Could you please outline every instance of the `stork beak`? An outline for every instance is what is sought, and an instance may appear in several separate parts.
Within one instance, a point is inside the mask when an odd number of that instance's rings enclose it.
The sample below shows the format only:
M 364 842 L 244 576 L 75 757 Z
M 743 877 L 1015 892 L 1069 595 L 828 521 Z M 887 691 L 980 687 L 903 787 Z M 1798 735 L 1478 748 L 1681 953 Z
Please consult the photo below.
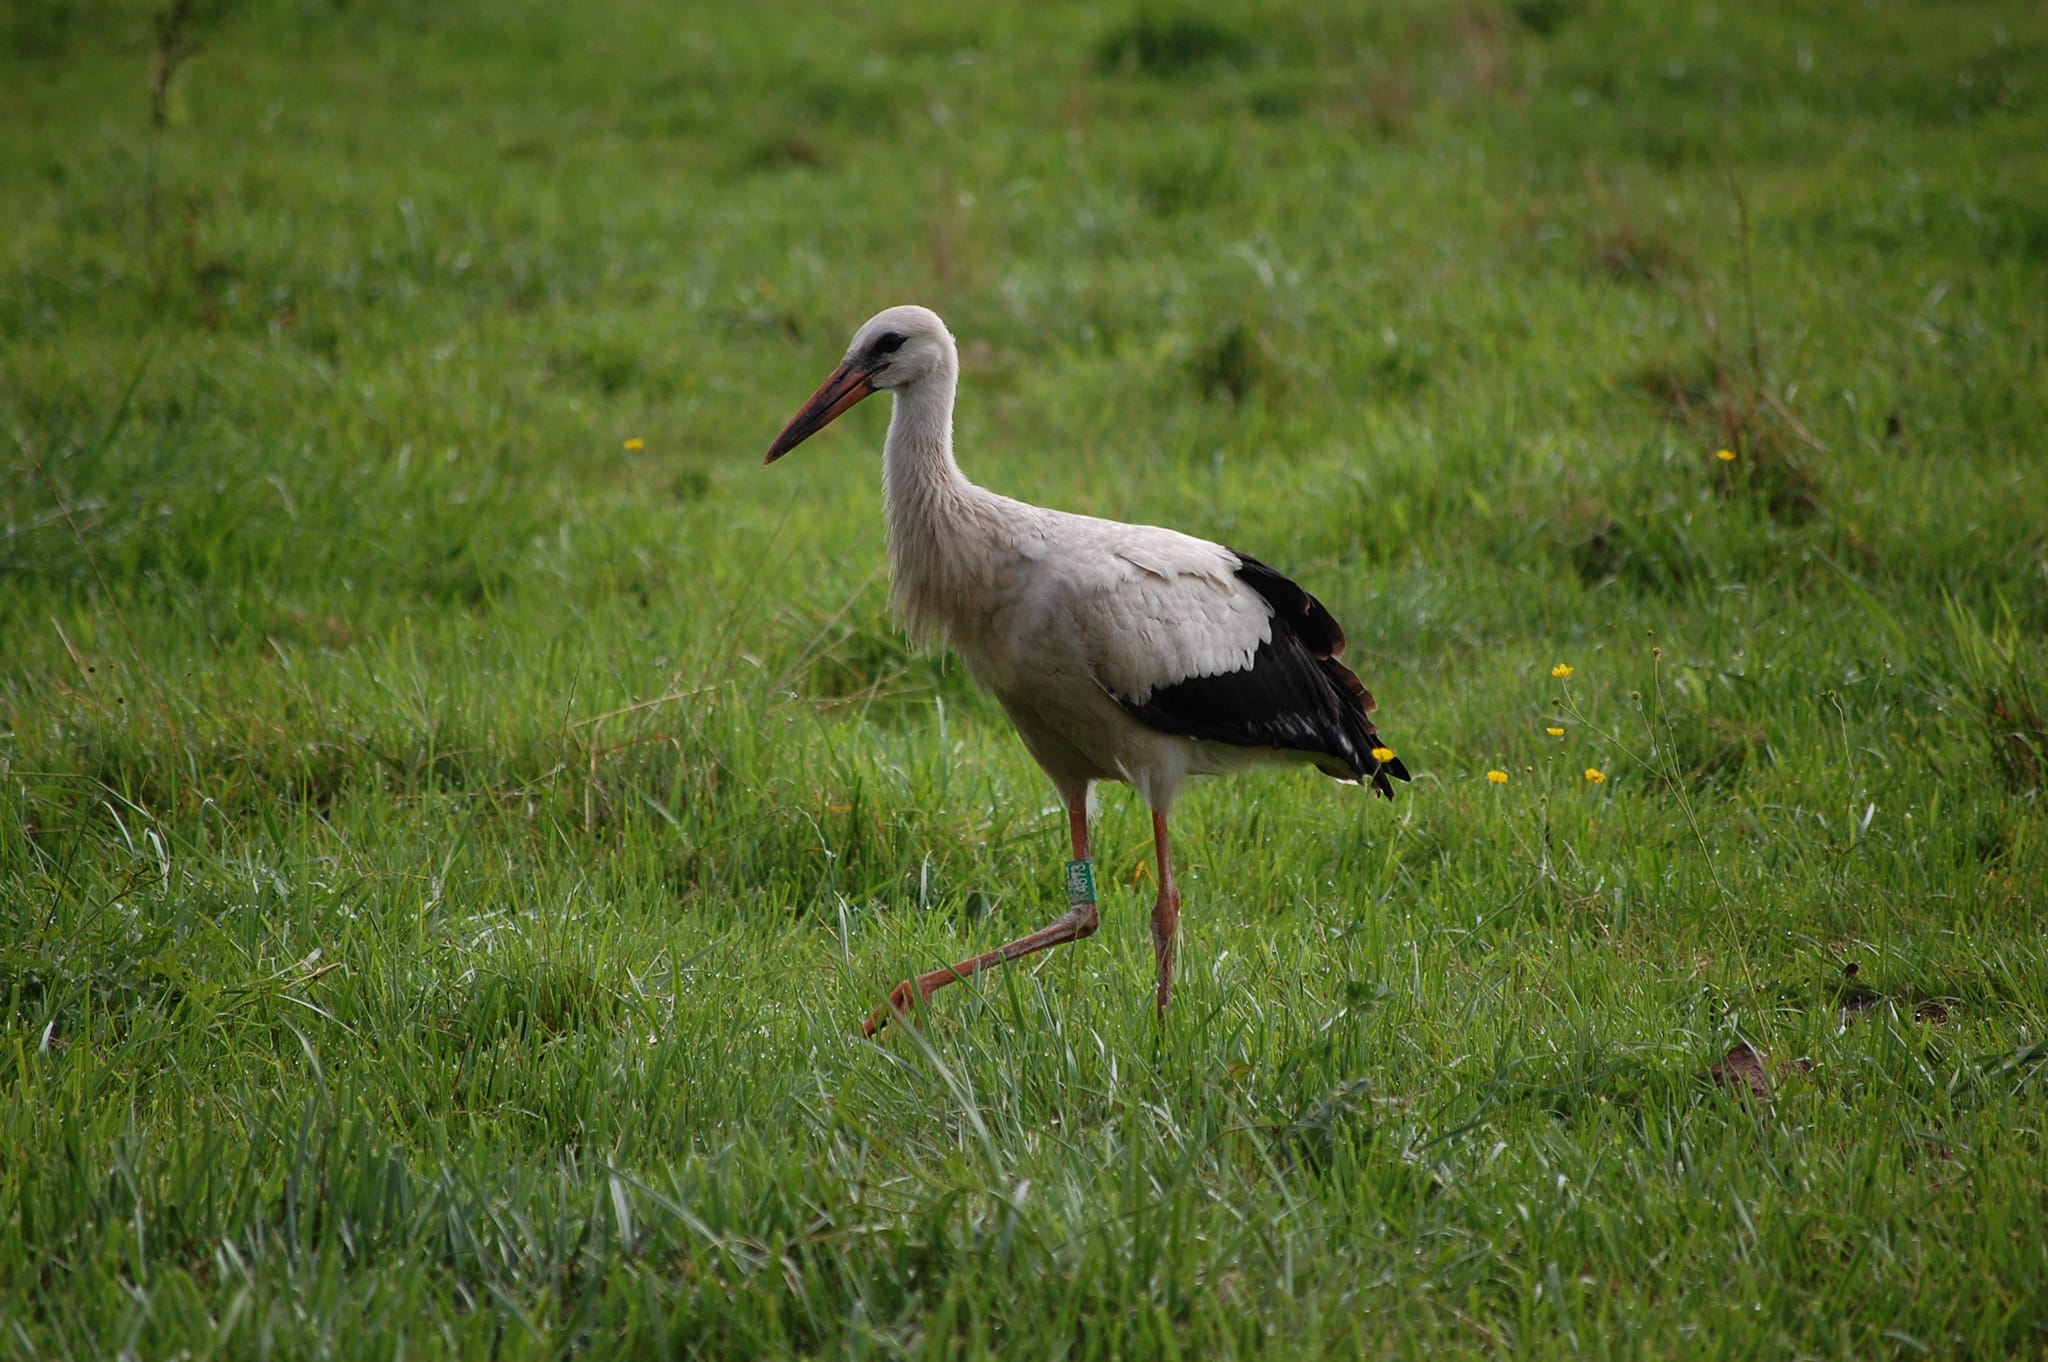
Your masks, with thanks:
M 847 361 L 840 364 L 782 430 L 768 450 L 764 463 L 772 463 L 875 391 L 868 372 Z

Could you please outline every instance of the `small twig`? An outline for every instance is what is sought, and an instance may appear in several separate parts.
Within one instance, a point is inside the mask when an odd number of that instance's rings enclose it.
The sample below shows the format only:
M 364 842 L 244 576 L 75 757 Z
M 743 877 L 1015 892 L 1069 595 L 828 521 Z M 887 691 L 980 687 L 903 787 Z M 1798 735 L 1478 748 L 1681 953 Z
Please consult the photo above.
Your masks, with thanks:
M 1722 880 L 1717 860 L 1701 826 L 1696 808 L 1671 749 L 1672 726 L 1665 713 L 1662 683 L 1662 646 L 1652 645 L 1653 699 L 1657 719 L 1664 726 L 1666 759 L 1663 774 L 1679 804 L 1708 869 L 1711 878 L 1724 904 L 1733 901 L 1727 886 Z M 1644 724 L 1654 752 L 1657 747 L 1657 735 L 1651 727 L 1650 715 L 1644 715 Z
M 197 45 L 188 35 L 196 0 L 171 0 L 170 4 L 157 14 L 155 21 L 157 43 L 155 68 L 151 86 L 151 120 L 153 128 L 160 130 L 167 125 L 168 91 L 177 69 L 196 49 Z
M 571 729 L 590 728 L 587 757 L 587 774 L 583 794 L 584 829 L 587 836 L 594 832 L 596 819 L 595 803 L 599 780 L 599 770 L 602 759 L 628 747 L 647 741 L 673 740 L 666 734 L 643 735 L 600 749 L 598 738 L 602 725 L 608 720 L 724 688 L 721 681 L 687 689 L 672 690 L 667 693 L 572 722 Z
M 1740 239 L 1742 276 L 1750 358 L 1753 378 L 1759 390 L 1766 388 L 1754 288 L 1754 279 L 1751 255 L 1751 232 L 1746 197 L 1739 182 L 1731 171 L 1725 179 L 1737 210 Z
M 1759 390 L 1764 401 L 1802 443 L 1817 452 L 1828 453 L 1829 445 L 1811 433 L 1774 391 L 1760 385 Z
M 662 695 L 571 722 L 572 728 L 598 725 L 610 719 L 667 703 L 675 700 L 689 698 L 723 688 L 725 683 L 712 683 L 683 690 L 674 690 Z
M 878 563 L 835 610 L 825 619 L 800 651 L 797 658 L 768 686 L 768 694 L 775 695 L 794 680 L 797 674 L 824 655 L 824 644 L 831 630 L 848 615 L 853 607 L 883 571 L 883 565 Z

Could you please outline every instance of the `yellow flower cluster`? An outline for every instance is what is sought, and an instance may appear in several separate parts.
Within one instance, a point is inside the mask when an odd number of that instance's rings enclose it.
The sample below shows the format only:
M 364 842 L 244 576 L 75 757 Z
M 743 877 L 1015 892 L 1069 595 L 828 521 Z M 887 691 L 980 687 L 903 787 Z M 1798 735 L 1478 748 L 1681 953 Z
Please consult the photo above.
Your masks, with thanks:
M 636 437 L 625 439 L 623 447 L 627 451 L 639 451 L 645 448 L 644 438 Z
M 1583 780 L 1592 785 L 1604 784 L 1608 780 L 1607 772 L 1597 767 L 1588 767 L 1583 769 Z M 1485 771 L 1485 778 L 1492 785 L 1499 786 L 1509 783 L 1510 776 L 1507 770 L 1495 768 Z M 1559 662 L 1552 667 L 1550 674 L 1553 679 L 1566 680 L 1574 674 L 1575 668 L 1569 663 Z M 1544 725 L 1543 732 L 1554 740 L 1566 737 L 1567 728 L 1561 724 Z M 1391 756 L 1391 752 L 1375 751 L 1374 757 L 1383 760 Z

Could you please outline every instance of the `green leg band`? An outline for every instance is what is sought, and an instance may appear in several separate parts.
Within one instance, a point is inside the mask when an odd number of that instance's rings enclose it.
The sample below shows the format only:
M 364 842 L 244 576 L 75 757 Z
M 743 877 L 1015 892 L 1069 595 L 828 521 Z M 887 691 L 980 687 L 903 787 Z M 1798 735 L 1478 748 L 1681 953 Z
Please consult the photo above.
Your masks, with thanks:
M 1084 904 L 1095 904 L 1096 896 L 1092 859 L 1069 860 L 1066 869 L 1066 882 L 1070 905 L 1077 907 Z

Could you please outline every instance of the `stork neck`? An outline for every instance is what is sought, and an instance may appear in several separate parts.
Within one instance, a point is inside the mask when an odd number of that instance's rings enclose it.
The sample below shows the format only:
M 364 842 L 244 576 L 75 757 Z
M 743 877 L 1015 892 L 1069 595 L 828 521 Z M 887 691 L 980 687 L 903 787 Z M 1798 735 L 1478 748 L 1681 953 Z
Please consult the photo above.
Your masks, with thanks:
M 884 452 L 884 486 L 892 605 L 912 639 L 920 643 L 951 642 L 963 626 L 962 606 L 975 596 L 960 589 L 962 581 L 985 569 L 988 556 L 987 517 L 977 513 L 987 497 L 961 474 L 952 451 L 951 423 L 956 370 L 948 369 L 897 393 Z
M 970 486 L 953 458 L 952 421 L 957 375 L 947 369 L 894 394 L 893 410 L 884 448 L 885 499 L 892 538 L 919 529 L 946 501 L 955 499 Z

